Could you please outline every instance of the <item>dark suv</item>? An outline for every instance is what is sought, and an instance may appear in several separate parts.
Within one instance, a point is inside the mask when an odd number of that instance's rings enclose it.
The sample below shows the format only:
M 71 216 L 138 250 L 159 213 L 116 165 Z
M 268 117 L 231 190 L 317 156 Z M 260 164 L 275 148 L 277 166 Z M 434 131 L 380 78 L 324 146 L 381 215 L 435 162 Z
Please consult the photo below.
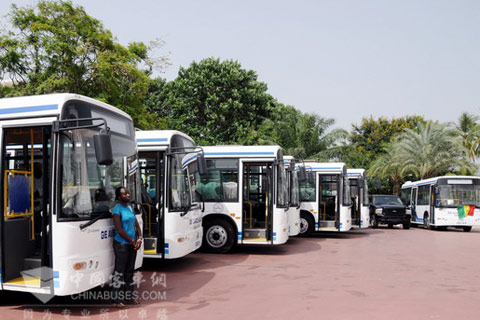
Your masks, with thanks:
M 407 208 L 402 202 L 398 196 L 388 195 L 370 195 L 370 226 L 374 228 L 378 227 L 379 224 L 387 224 L 390 229 L 396 224 L 402 224 L 404 229 L 410 229 L 410 224 L 411 216 L 410 212 L 407 212 Z

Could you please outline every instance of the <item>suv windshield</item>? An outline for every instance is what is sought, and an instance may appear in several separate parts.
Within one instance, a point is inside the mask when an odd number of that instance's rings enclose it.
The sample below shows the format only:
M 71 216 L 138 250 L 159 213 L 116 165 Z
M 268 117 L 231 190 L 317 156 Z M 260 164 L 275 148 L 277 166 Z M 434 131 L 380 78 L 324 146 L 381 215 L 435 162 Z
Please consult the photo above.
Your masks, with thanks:
M 373 204 L 376 205 L 399 205 L 403 206 L 403 204 L 399 197 L 395 196 L 373 196 Z

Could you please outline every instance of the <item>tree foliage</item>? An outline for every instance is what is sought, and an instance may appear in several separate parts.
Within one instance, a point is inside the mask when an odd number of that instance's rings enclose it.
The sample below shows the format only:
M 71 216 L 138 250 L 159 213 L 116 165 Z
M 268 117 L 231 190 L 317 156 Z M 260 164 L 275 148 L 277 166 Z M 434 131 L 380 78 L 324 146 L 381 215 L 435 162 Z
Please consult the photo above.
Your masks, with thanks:
M 429 122 L 425 125 L 422 124 L 418 126 L 417 130 L 407 129 L 401 134 L 389 145 L 387 153 L 377 158 L 369 170 L 369 174 L 383 178 L 388 178 L 392 181 L 394 193 L 398 194 L 400 184 L 408 175 L 412 175 L 416 179 L 425 179 L 437 176 L 453 173 L 460 172 L 472 174 L 476 171 L 476 167 L 468 161 L 466 149 L 462 146 L 461 141 L 456 132 L 445 124 L 438 124 L 433 122 Z
M 480 125 L 477 123 L 480 118 L 476 116 L 463 112 L 460 116 L 457 124 L 454 125 L 458 133 L 462 140 L 463 147 L 467 150 L 470 160 L 475 163 L 477 157 L 480 153 Z
M 259 134 L 256 134 L 265 119 L 271 117 L 276 102 L 271 95 L 267 93 L 267 85 L 259 81 L 255 71 L 243 69 L 238 62 L 230 60 L 222 61 L 212 58 L 208 58 L 191 64 L 188 68 L 181 68 L 176 79 L 166 84 L 157 79 L 158 91 L 151 91 L 156 95 L 150 98 L 150 106 L 160 117 L 165 116 L 166 123 L 169 128 L 180 130 L 188 134 L 195 139 L 197 143 L 206 145 L 240 143 L 247 144 L 256 142 Z
M 148 70 L 142 70 L 140 66 L 151 66 L 151 61 L 148 56 L 149 46 L 140 42 L 135 42 L 126 47 L 119 44 L 109 30 L 105 29 L 100 21 L 88 15 L 82 7 L 73 5 L 70 1 L 39 1 L 35 7 L 18 7 L 14 4 L 9 15 L 11 26 L 11 30 L 2 30 L 0 37 L 0 77 L 12 79 L 12 86 L 0 86 L 0 96 L 13 96 L 68 92 L 86 95 L 109 103 L 129 113 L 133 118 L 137 126 L 144 128 L 151 128 L 158 126 L 156 117 L 151 116 L 141 102 L 146 94 L 150 80 Z
M 292 155 L 298 159 L 319 158 L 323 159 L 328 158 L 327 151 L 340 139 L 346 137 L 347 131 L 338 129 L 334 130 L 329 130 L 334 123 L 333 119 L 324 118 L 316 114 L 308 113 L 303 113 L 291 106 L 279 104 L 275 107 L 274 117 L 271 119 L 267 119 L 261 129 L 261 135 L 262 139 L 258 139 L 260 143 L 267 142 L 278 144 L 285 150 L 286 154 Z

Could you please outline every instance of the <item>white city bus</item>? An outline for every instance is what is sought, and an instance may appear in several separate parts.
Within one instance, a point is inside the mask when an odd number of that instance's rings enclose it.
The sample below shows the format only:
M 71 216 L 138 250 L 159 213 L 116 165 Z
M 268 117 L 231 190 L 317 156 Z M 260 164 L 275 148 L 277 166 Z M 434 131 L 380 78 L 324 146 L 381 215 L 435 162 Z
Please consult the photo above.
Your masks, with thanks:
M 304 165 L 307 171 L 308 179 L 304 179 L 300 181 L 301 220 L 301 226 L 300 235 L 305 236 L 309 235 L 314 231 L 338 231 L 342 232 L 351 230 L 352 225 L 351 208 L 352 204 L 346 166 L 345 163 L 323 163 L 306 161 Z
M 136 136 L 139 156 L 140 170 L 143 185 L 142 202 L 146 212 L 144 234 L 144 257 L 172 259 L 183 257 L 199 248 L 202 240 L 202 215 L 200 203 L 196 202 L 194 194 L 195 186 L 195 175 L 197 171 L 197 161 L 199 150 L 192 139 L 187 135 L 181 132 L 172 130 L 157 130 L 153 131 L 137 131 Z
M 109 105 L 80 95 L 70 94 L 46 95 L 0 99 L 0 127 L 2 155 L 1 168 L 1 204 L 4 212 L 0 219 L 0 231 L 2 238 L 0 258 L 1 268 L 0 286 L 2 290 L 9 290 L 63 296 L 82 292 L 107 282 L 112 274 L 114 266 L 113 238 L 115 233 L 110 211 L 114 204 L 115 188 L 125 185 L 131 192 L 131 199 L 135 201 L 141 198 L 133 121 L 127 114 Z M 137 268 L 142 265 L 143 255 L 139 252 L 136 263 Z M 137 218 L 142 225 L 141 215 L 137 213 Z M 141 213 L 140 208 L 134 205 L 135 211 Z
M 295 165 L 296 161 L 293 156 L 284 156 L 285 164 L 285 170 L 287 170 L 288 192 L 289 196 L 288 199 L 289 205 L 289 209 L 287 214 L 288 220 L 288 232 L 289 236 L 295 236 L 299 234 L 300 230 L 300 193 L 298 176 L 299 172 L 295 169 L 296 167 Z
M 347 175 L 349 180 L 350 186 L 350 192 L 352 199 L 352 227 L 357 228 L 368 228 L 370 223 L 369 207 L 368 188 L 367 180 L 364 169 L 347 169 Z
M 202 178 L 197 185 L 197 189 L 202 196 L 205 206 L 203 218 L 204 236 L 204 244 L 207 250 L 218 253 L 224 253 L 230 250 L 234 245 L 251 244 L 276 245 L 285 243 L 288 239 L 288 196 L 287 179 L 282 150 L 279 146 L 216 146 L 212 147 L 203 147 L 204 154 L 207 161 L 208 175 Z
M 480 177 L 470 176 L 442 176 L 429 179 L 412 182 L 407 182 L 401 186 L 401 200 L 411 209 L 412 217 L 411 223 L 416 225 L 423 224 L 427 229 L 452 227 L 461 228 L 468 233 L 474 226 L 480 226 Z

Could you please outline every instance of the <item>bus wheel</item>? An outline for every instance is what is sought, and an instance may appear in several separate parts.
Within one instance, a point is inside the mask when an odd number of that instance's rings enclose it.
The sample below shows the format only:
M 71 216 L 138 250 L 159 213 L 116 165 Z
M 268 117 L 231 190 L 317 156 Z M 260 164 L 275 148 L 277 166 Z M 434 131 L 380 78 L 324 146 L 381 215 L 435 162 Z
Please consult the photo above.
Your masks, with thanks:
M 403 224 L 403 229 L 407 230 L 410 229 L 411 224 L 409 223 L 411 222 L 408 222 Z
M 204 228 L 204 237 L 203 241 L 204 247 L 207 251 L 214 253 L 225 253 L 229 251 L 233 246 L 235 242 L 234 237 L 234 230 L 231 224 L 223 220 L 219 219 L 215 219 L 206 223 L 206 225 Z
M 428 214 L 426 212 L 424 215 L 424 226 L 426 230 L 431 229 L 431 227 Z
M 301 212 L 300 223 L 300 229 L 299 236 L 303 237 L 307 237 L 311 235 L 311 234 L 314 230 L 314 221 L 312 217 L 307 214 L 303 212 Z
M 375 228 L 379 227 L 378 226 L 378 221 L 376 215 L 371 215 L 370 218 L 370 227 Z
M 472 226 L 465 226 L 464 228 L 463 226 L 463 230 L 466 232 L 470 232 L 472 230 Z
M 393 224 L 388 224 L 388 228 L 391 229 L 393 228 Z

